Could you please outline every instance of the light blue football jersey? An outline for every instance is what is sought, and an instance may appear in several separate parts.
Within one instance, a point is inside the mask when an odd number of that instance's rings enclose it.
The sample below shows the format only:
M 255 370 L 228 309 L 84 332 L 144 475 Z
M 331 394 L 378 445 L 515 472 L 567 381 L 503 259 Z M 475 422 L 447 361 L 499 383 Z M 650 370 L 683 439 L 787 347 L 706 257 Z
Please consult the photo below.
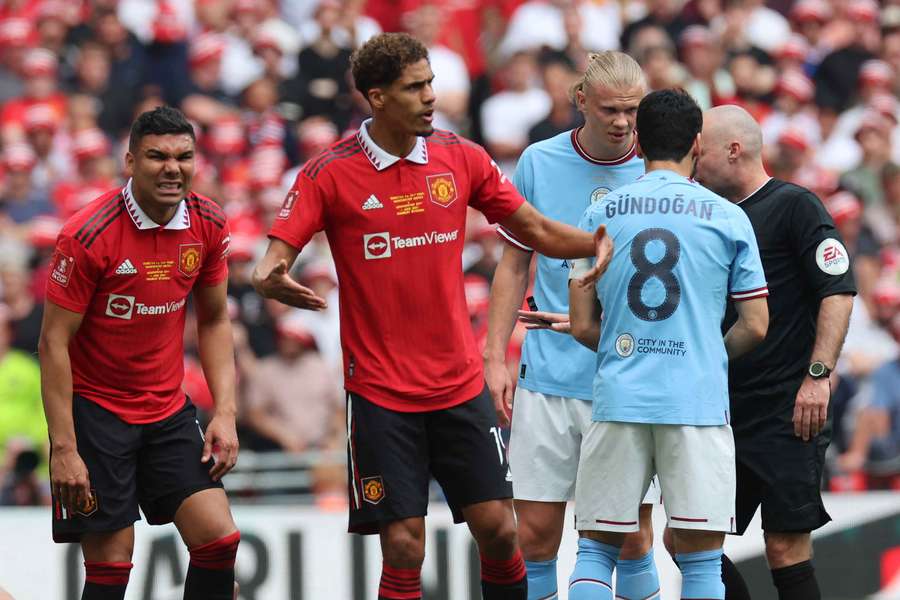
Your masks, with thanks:
M 526 199 L 541 213 L 552 219 L 576 226 L 588 206 L 598 201 L 615 188 L 634 181 L 644 173 L 644 163 L 632 151 L 618 160 L 602 161 L 590 157 L 578 144 L 575 129 L 529 146 L 520 157 L 512 182 Z M 596 367 L 596 355 L 569 336 L 546 330 L 529 330 L 525 337 L 519 372 L 519 385 L 532 391 L 590 401 L 592 397 L 592 380 Z M 568 275 L 571 261 L 551 258 L 538 254 L 534 287 L 534 296 L 539 310 L 568 314 Z M 527 250 L 531 250 L 501 228 L 500 234 L 513 244 Z
M 721 329 L 728 294 L 739 300 L 767 295 L 766 282 L 754 233 L 747 215 L 736 205 L 673 171 L 655 170 L 618 189 L 587 209 L 578 226 L 590 232 L 605 223 L 616 248 L 608 269 L 596 286 L 603 313 L 596 371 L 593 383 L 593 419 L 597 421 L 695 425 L 722 425 L 728 423 L 727 356 Z

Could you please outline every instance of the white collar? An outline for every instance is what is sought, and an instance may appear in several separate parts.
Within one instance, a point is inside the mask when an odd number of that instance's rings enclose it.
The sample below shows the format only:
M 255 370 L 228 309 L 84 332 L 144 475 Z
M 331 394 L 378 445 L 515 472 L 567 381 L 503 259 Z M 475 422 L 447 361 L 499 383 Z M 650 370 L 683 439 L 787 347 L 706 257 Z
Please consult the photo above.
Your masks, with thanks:
M 377 145 L 371 137 L 368 131 L 368 126 L 372 122 L 372 118 L 368 118 L 362 123 L 357 134 L 357 139 L 365 154 L 376 170 L 381 171 L 401 160 L 401 157 L 390 154 Z M 415 144 L 411 151 L 404 158 L 409 161 L 424 165 L 428 163 L 428 153 L 425 138 L 418 136 Z
M 771 181 L 772 177 L 768 177 L 765 182 L 754 191 L 750 194 L 735 204 L 739 205 L 754 195 L 762 189 L 766 185 Z
M 159 228 L 161 225 L 152 220 L 143 210 L 134 198 L 132 192 L 132 179 L 130 177 L 122 193 L 128 213 L 137 228 L 141 230 L 145 230 Z M 178 205 L 176 213 L 163 228 L 167 230 L 184 230 L 190 228 L 190 216 L 186 202 L 183 198 Z

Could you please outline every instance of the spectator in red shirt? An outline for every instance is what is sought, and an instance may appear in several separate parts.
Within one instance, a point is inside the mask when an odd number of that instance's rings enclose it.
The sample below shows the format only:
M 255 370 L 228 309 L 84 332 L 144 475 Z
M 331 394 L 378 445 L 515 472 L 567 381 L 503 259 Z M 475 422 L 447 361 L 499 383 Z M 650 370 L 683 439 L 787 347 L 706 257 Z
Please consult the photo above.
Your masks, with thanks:
M 226 287 L 229 230 L 222 212 L 215 203 L 190 191 L 194 167 L 194 129 L 179 111 L 164 107 L 140 115 L 132 127 L 125 167 L 132 177 L 124 187 L 101 195 L 67 222 L 59 236 L 48 280 L 47 300 L 39 347 L 44 405 L 50 433 L 54 541 L 81 543 L 87 577 L 82 600 L 123 600 L 128 580 L 139 504 L 150 524 L 175 523 L 192 557 L 185 582 L 185 600 L 232 600 L 234 587 L 234 564 L 239 538 L 220 479 L 235 465 L 237 454 L 235 379 L 231 325 L 227 314 Z M 185 312 L 189 293 L 196 308 L 200 359 L 215 402 L 215 413 L 203 434 L 194 407 L 182 392 Z
M 305 309 L 324 310 L 326 301 L 288 276 L 289 266 L 317 231 L 324 230 L 332 248 L 339 282 L 341 330 L 347 407 L 350 531 L 380 535 L 383 561 L 379 599 L 421 599 L 420 569 L 424 558 L 424 519 L 430 474 L 440 482 L 457 523 L 466 520 L 480 549 L 482 588 L 485 599 L 526 599 L 525 567 L 518 547 L 505 454 L 495 411 L 485 385 L 479 354 L 470 323 L 460 265 L 467 209 L 471 205 L 544 253 L 556 257 L 599 255 L 593 277 L 607 265 L 611 246 L 601 230 L 595 237 L 543 217 L 523 199 L 482 148 L 450 132 L 432 127 L 435 98 L 427 49 L 408 34 L 389 33 L 373 37 L 355 53 L 351 62 L 355 85 L 371 106 L 373 115 L 357 132 L 305 164 L 270 230 L 270 246 L 254 272 L 254 286 L 265 297 Z

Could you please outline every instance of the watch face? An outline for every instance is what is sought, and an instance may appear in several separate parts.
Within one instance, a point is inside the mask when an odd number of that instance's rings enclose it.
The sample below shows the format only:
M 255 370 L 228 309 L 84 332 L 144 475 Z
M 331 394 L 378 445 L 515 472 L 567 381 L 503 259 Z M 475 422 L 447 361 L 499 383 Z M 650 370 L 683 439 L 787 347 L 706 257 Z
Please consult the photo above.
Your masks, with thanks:
M 826 369 L 824 364 L 820 362 L 815 362 L 810 365 L 809 370 L 810 375 L 814 377 L 821 377 L 825 374 Z

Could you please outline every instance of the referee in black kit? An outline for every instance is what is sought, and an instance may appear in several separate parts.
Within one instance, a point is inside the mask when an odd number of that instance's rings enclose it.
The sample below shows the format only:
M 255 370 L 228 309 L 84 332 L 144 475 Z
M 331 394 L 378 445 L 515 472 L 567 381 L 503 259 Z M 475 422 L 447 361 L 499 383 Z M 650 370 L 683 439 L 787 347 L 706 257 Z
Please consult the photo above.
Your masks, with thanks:
M 769 177 L 762 164 L 762 138 L 759 126 L 747 112 L 736 106 L 720 106 L 704 113 L 700 155 L 695 169 L 698 182 L 745 209 L 756 235 L 769 288 L 770 327 L 763 343 L 730 364 L 729 387 L 737 459 L 736 534 L 743 534 L 760 504 L 767 559 L 780 600 L 816 600 L 821 597 L 811 561 L 810 532 L 830 521 L 821 498 L 820 489 L 825 453 L 831 437 L 829 375 L 836 364 L 847 329 L 855 290 L 849 257 L 834 223 L 817 197 L 805 188 Z M 732 563 L 724 559 L 723 572 L 728 600 L 749 599 L 746 585 Z M 723 326 L 725 331 L 737 319 L 734 307 L 729 305 Z

